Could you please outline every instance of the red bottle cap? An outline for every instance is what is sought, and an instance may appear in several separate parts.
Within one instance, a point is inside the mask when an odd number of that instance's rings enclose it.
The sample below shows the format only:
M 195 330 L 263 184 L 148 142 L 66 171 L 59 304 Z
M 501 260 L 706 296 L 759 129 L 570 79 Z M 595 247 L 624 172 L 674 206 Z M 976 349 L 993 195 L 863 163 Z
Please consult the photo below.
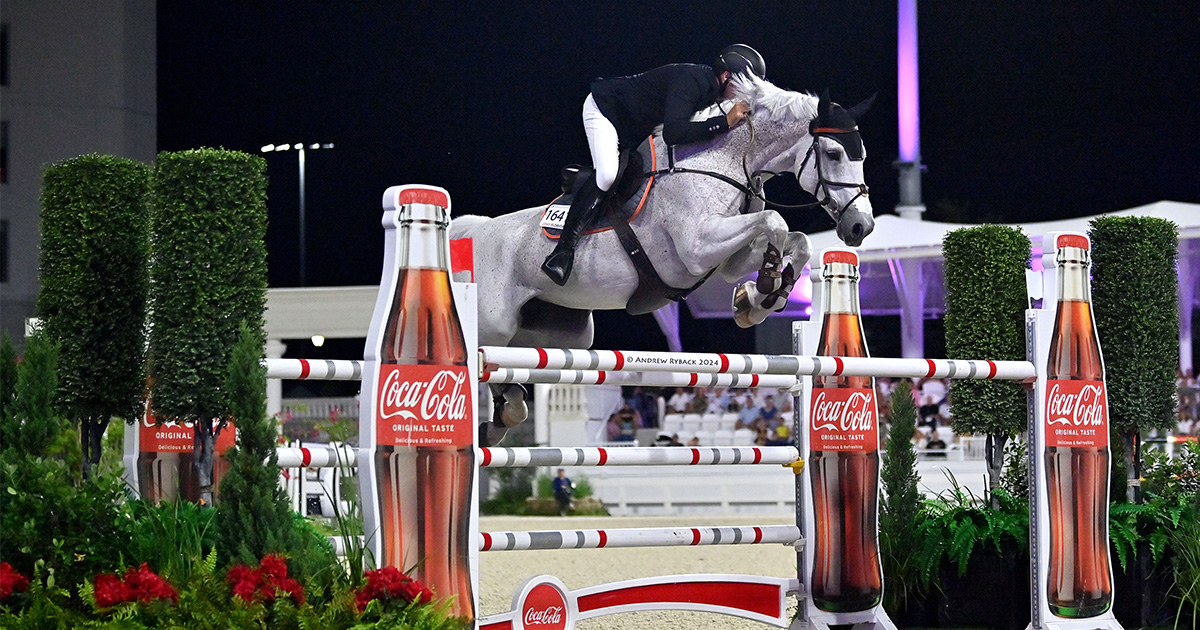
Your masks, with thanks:
M 1083 234 L 1071 233 L 1065 233 L 1059 235 L 1056 240 L 1056 248 L 1070 247 L 1074 247 L 1086 250 L 1089 250 L 1089 242 L 1087 237 Z
M 823 264 L 840 263 L 849 264 L 857 266 L 859 263 L 857 254 L 853 251 L 845 249 L 828 249 L 823 252 L 822 259 Z

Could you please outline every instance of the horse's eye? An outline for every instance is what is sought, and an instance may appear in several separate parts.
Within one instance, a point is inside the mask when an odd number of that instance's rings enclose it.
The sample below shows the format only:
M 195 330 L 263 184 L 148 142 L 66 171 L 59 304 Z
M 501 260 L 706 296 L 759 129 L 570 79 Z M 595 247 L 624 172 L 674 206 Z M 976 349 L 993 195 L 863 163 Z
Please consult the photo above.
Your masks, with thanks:
M 842 151 L 835 149 L 826 150 L 826 154 L 829 159 L 836 161 L 841 159 L 843 154 Z

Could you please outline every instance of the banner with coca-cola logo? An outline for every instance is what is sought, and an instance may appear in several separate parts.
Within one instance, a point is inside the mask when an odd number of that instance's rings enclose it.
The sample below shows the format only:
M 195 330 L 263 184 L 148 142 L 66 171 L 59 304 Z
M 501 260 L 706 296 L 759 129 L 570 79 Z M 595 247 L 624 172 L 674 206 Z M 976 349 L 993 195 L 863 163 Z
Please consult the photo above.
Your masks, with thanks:
M 1049 380 L 1046 385 L 1045 428 L 1045 445 L 1051 447 L 1107 447 L 1109 443 L 1109 431 L 1107 421 L 1107 401 L 1104 381 L 1058 380 Z
M 873 390 L 862 388 L 814 388 L 810 408 L 811 428 L 809 449 L 817 451 L 855 451 L 868 452 L 878 450 L 878 436 L 876 403 Z
M 166 421 L 157 425 L 153 417 L 147 416 L 138 425 L 138 452 L 193 452 L 195 432 L 194 422 L 189 421 L 182 423 L 175 421 Z M 215 447 L 216 454 L 221 455 L 236 443 L 236 430 L 232 423 L 228 423 L 216 438 Z
M 517 610 L 520 614 L 519 621 L 514 627 L 524 630 L 567 630 L 575 625 L 571 622 L 568 611 L 568 598 L 562 585 L 553 582 L 541 581 L 534 584 L 519 598 Z
M 473 444 L 473 402 L 468 369 L 460 366 L 432 365 L 386 365 L 380 365 L 377 417 L 377 444 L 392 446 L 460 446 Z

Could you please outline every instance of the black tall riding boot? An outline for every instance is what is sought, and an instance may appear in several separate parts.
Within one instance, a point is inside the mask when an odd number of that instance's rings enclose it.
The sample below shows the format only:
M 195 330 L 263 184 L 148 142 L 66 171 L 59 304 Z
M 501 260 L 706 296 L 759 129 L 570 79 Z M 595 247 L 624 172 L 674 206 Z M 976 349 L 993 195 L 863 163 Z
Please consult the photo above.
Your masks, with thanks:
M 559 286 L 565 285 L 569 278 L 572 270 L 576 244 L 586 227 L 598 213 L 609 192 L 600 190 L 593 182 L 588 182 L 577 192 L 564 223 L 560 236 L 555 248 L 542 265 L 542 270 Z

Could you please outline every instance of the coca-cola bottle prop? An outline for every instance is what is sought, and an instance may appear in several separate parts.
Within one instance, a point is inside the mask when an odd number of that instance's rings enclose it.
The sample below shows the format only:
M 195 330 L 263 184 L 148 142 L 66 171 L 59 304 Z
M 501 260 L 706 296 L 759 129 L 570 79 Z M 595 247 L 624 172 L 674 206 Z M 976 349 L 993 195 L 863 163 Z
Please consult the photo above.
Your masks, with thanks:
M 1104 368 L 1091 308 L 1089 273 L 1089 242 L 1082 234 L 1057 235 L 1058 304 L 1047 369 L 1044 453 L 1049 514 L 1050 547 L 1046 597 L 1050 610 L 1058 616 L 1072 618 L 1097 616 L 1109 609 L 1112 595 L 1107 513 L 1110 459 Z
M 391 306 L 378 351 L 379 368 L 376 408 L 375 488 L 383 556 L 375 563 L 411 571 L 415 578 L 432 588 L 438 598 L 454 597 L 452 614 L 474 619 L 469 562 L 469 524 L 474 464 L 472 416 L 474 410 L 467 365 L 468 353 L 450 287 L 448 242 L 449 198 L 442 190 L 419 188 L 401 191 L 397 213 L 399 266 Z
M 873 377 L 814 377 L 810 409 L 809 464 L 815 528 L 813 566 L 810 587 L 814 604 L 824 612 L 850 612 L 870 609 L 879 603 L 883 591 L 878 544 L 877 519 L 879 462 L 877 416 Z M 851 250 L 832 248 L 822 252 L 824 292 L 823 324 L 816 354 L 823 356 L 869 357 L 859 316 L 857 255 Z

